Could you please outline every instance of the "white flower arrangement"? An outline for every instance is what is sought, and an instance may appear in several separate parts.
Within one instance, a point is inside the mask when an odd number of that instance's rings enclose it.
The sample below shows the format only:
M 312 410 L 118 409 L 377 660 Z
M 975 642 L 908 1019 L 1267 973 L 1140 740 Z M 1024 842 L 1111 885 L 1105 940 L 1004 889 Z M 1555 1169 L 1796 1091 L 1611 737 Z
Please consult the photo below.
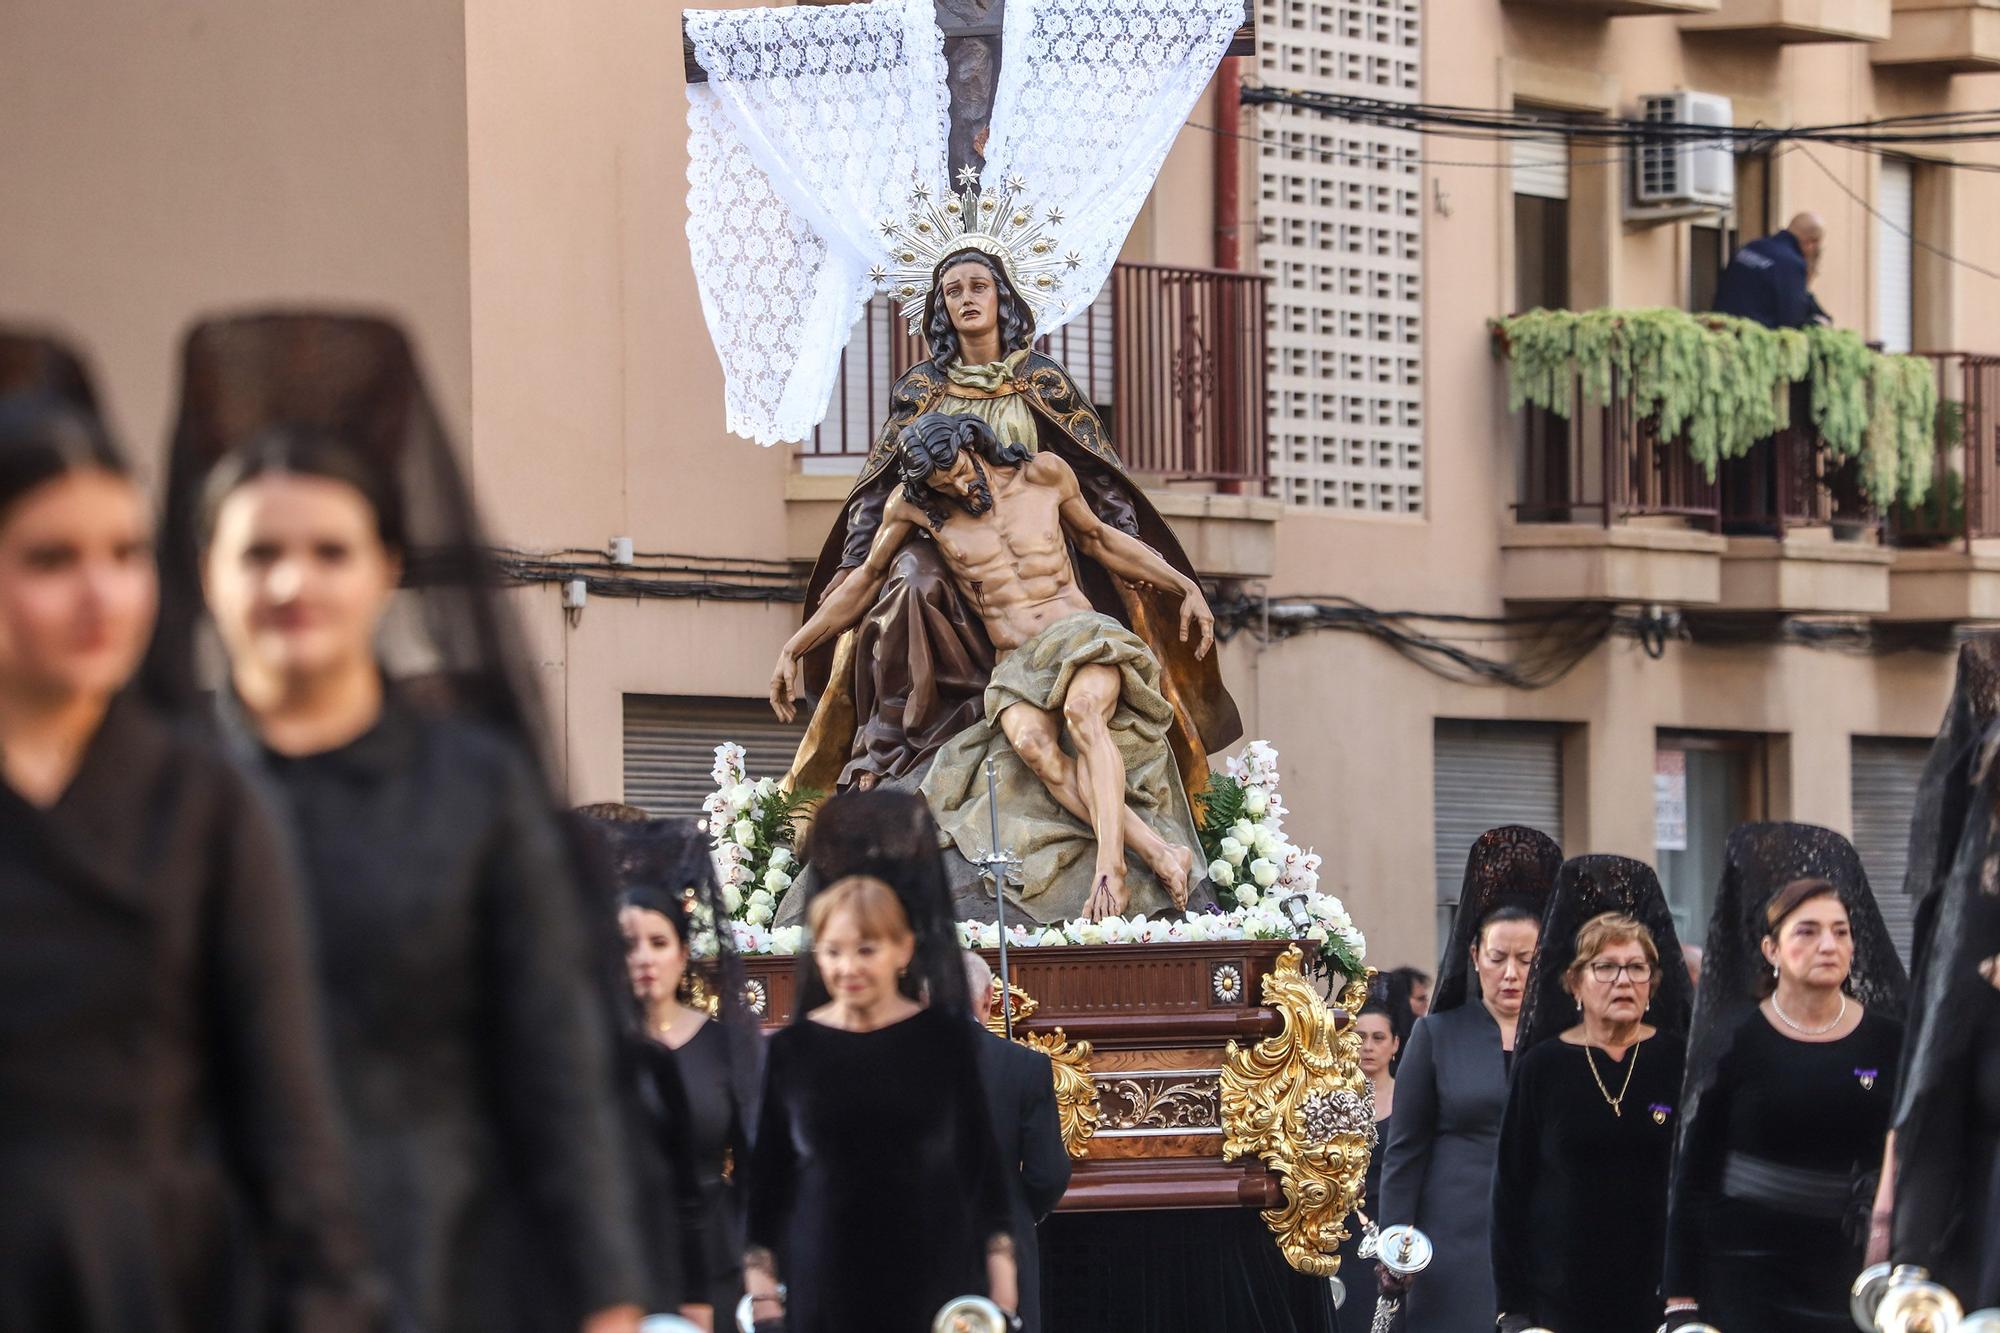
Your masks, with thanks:
M 814 792 L 789 792 L 769 777 L 749 781 L 745 748 L 732 742 L 717 746 L 711 776 L 718 786 L 703 802 L 725 909 L 736 926 L 740 945 L 743 927 L 761 931 L 773 922 L 779 903 L 801 870 L 795 854 L 797 816 L 819 796 Z
M 1226 773 L 1215 775 L 1203 797 L 1202 842 L 1222 910 L 1176 920 L 1113 916 L 1097 922 L 1077 919 L 1055 924 L 1013 923 L 1008 928 L 1009 948 L 1027 948 L 1220 941 L 1306 939 L 1320 944 L 1327 960 L 1351 977 L 1365 972 L 1366 941 L 1338 898 L 1318 891 L 1321 857 L 1292 843 L 1284 832 L 1276 749 L 1259 739 L 1226 762 Z M 785 841 L 760 854 L 760 837 L 738 838 L 742 824 L 758 835 L 770 817 L 763 802 L 774 793 L 789 800 L 784 828 L 802 801 L 765 784 L 744 782 L 742 748 L 729 744 L 716 749 L 717 792 L 706 805 L 717 836 L 717 858 L 739 953 L 795 955 L 805 944 L 802 927 L 770 928 L 771 912 L 800 869 Z M 1000 932 L 994 922 L 958 922 L 959 942 L 966 947 L 997 947 Z M 1306 925 L 1295 927 L 1284 900 L 1303 899 Z

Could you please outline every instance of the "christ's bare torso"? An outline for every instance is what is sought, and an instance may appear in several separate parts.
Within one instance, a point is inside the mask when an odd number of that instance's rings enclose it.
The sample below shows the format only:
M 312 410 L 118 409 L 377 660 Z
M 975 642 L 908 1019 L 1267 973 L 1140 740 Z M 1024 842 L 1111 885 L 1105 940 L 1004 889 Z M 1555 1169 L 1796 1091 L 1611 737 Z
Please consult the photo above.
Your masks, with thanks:
M 931 534 L 955 581 L 980 615 L 992 642 L 1002 655 L 1020 647 L 1045 628 L 1069 616 L 1094 609 L 1076 582 L 1060 512 L 1064 496 L 1059 486 L 1038 479 L 1034 461 L 1018 468 L 988 467 L 988 478 L 995 499 L 991 510 L 976 517 L 951 504 L 948 520 Z

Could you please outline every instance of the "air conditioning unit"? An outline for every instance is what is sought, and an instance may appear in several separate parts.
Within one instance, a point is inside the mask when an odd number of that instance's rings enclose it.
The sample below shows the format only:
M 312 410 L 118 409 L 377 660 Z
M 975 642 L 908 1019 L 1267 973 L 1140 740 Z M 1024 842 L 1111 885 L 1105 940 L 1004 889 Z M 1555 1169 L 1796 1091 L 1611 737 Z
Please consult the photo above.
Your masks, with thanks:
M 1641 96 L 1641 119 L 1645 124 L 1677 127 L 1671 135 L 1645 136 L 1634 158 L 1634 204 L 1642 209 L 1669 208 L 1729 208 L 1734 195 L 1734 160 L 1728 137 L 1707 140 L 1691 136 L 1684 127 L 1717 127 L 1724 130 L 1733 124 L 1732 102 L 1727 96 L 1683 91 Z

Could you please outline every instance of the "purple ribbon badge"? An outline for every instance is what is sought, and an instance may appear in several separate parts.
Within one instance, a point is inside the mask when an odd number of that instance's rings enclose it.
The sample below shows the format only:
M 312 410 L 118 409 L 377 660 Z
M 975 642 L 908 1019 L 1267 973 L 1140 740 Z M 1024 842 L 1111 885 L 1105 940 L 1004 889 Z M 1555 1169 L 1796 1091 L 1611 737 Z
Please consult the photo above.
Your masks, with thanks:
M 1655 1103 L 1650 1106 L 1651 1115 L 1656 1124 L 1664 1125 L 1674 1109 L 1669 1105 Z
M 1879 1073 L 1877 1068 L 1857 1068 L 1852 1071 L 1864 1090 L 1872 1090 Z

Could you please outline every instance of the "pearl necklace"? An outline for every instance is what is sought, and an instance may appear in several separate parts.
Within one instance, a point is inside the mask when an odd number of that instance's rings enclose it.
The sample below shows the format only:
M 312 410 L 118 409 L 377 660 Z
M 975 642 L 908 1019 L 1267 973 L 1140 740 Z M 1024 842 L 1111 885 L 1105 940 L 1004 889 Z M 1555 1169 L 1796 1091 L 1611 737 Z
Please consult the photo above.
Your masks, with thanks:
M 1809 1028 L 1796 1021 L 1783 1010 L 1774 991 L 1771 997 L 1772 1008 L 1777 1017 L 1789 1027 L 1803 1035 L 1814 1036 L 1823 1035 L 1838 1026 L 1844 1019 L 1847 1008 L 1847 997 L 1842 993 L 1839 1009 L 1834 1019 L 1822 1026 L 1815 1028 Z

